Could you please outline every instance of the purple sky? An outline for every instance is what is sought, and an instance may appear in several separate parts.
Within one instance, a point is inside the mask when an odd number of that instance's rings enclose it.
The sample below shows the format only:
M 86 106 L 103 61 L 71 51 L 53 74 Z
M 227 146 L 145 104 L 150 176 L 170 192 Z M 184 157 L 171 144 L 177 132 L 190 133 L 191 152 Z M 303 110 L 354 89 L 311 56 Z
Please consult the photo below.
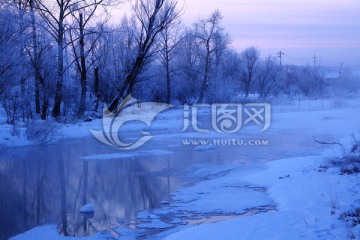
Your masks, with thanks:
M 342 61 L 346 65 L 360 65 L 360 0 L 355 0 L 185 0 L 185 12 L 183 16 L 183 20 L 187 26 L 200 17 L 205 17 L 218 8 L 224 16 L 223 25 L 232 37 L 232 46 L 240 51 L 247 47 L 252 46 L 258 47 L 263 57 L 270 54 L 274 56 L 281 50 L 286 54 L 283 59 L 285 63 L 302 64 L 313 64 L 313 55 L 317 55 L 322 65 L 338 66 Z
M 179 0 L 180 4 L 185 4 L 184 13 L 182 19 L 185 25 L 189 26 L 198 19 L 209 16 L 214 10 L 219 9 L 224 17 L 222 25 L 232 38 L 232 47 L 240 51 L 251 46 L 258 47 L 263 58 L 269 55 L 276 56 L 280 49 L 286 54 L 283 58 L 284 63 L 302 65 L 313 64 L 313 55 L 317 56 L 322 66 L 339 66 L 342 61 L 346 65 L 353 65 L 360 66 L 360 0 Z M 119 10 L 114 11 L 113 19 L 120 19 L 123 14 L 119 13 L 127 9 L 125 5 L 121 5 Z

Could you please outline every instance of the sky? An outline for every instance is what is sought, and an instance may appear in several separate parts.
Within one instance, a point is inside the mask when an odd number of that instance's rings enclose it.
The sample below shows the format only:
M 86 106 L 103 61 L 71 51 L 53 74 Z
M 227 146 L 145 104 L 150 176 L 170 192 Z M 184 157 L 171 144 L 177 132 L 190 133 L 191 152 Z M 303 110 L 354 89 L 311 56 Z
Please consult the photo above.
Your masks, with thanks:
M 269 55 L 276 56 L 279 51 L 285 52 L 282 58 L 284 63 L 300 65 L 314 65 L 314 55 L 316 55 L 316 63 L 325 66 L 340 66 L 341 62 L 345 65 L 352 66 L 360 66 L 360 0 L 178 0 L 185 6 L 182 20 L 187 27 L 200 18 L 205 18 L 218 8 L 223 16 L 222 25 L 230 35 L 232 40 L 231 46 L 239 51 L 252 46 L 257 47 L 264 58 Z

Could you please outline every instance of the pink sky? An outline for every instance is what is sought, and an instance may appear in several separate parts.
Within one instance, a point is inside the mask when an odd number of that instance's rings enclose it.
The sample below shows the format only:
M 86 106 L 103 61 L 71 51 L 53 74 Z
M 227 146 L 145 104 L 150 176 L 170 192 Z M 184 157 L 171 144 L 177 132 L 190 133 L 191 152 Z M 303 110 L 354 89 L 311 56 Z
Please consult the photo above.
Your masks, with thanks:
M 250 46 L 258 47 L 263 57 L 270 55 L 275 56 L 281 49 L 286 55 L 283 60 L 288 63 L 299 64 L 312 64 L 312 57 L 316 54 L 323 65 L 329 65 L 336 66 L 343 62 L 347 65 L 360 65 L 360 0 L 179 0 L 185 7 L 182 19 L 185 25 L 189 26 L 200 17 L 207 17 L 212 11 L 219 9 L 224 17 L 223 26 L 231 35 L 233 47 L 240 51 Z
M 232 46 L 240 51 L 249 46 L 255 46 L 259 48 L 263 56 L 274 55 L 281 50 L 290 57 L 283 58 L 289 63 L 301 64 L 312 63 L 312 57 L 315 53 L 321 60 L 322 65 L 338 65 L 341 61 L 349 65 L 360 65 L 360 0 L 222 0 L 185 0 L 184 23 L 189 24 L 198 18 L 206 16 L 215 9 L 219 9 L 224 16 L 223 25 L 230 34 L 233 41 Z

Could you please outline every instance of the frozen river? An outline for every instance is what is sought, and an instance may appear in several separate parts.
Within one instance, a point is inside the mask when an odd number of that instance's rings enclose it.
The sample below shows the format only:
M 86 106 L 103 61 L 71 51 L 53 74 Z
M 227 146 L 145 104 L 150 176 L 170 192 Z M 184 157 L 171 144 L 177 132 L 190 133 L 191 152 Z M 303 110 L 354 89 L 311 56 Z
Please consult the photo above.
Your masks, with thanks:
M 190 180 L 183 177 L 191 166 L 210 163 L 216 165 L 234 164 L 238 166 L 262 163 L 277 159 L 307 155 L 321 154 L 325 147 L 315 143 L 313 137 L 321 139 L 332 139 L 342 136 L 342 133 L 358 126 L 357 121 L 348 121 L 346 116 L 352 109 L 341 112 L 337 110 L 297 112 L 280 111 L 276 114 L 271 129 L 263 133 L 251 128 L 229 136 L 222 136 L 212 133 L 202 134 L 200 138 L 212 141 L 217 138 L 225 140 L 235 139 L 245 142 L 240 146 L 217 146 L 207 147 L 187 146 L 183 140 L 194 139 L 194 133 L 175 134 L 164 131 L 153 131 L 154 138 L 140 149 L 134 151 L 132 156 L 108 158 L 101 157 L 86 161 L 81 158 L 88 156 L 111 156 L 111 154 L 123 154 L 119 150 L 106 146 L 92 137 L 82 139 L 65 141 L 52 145 L 36 146 L 16 148 L 3 148 L 0 154 L 0 239 L 5 239 L 39 225 L 51 223 L 57 225 L 60 232 L 64 233 L 64 225 L 67 233 L 72 236 L 84 236 L 106 229 L 122 225 L 135 223 L 137 211 L 161 207 L 162 201 L 171 202 L 170 194 L 201 179 Z M 86 203 L 92 203 L 96 206 L 95 215 L 92 219 L 82 215 L 78 210 Z M 263 140 L 263 145 L 248 145 L 251 140 Z M 346 120 L 350 124 L 342 124 L 340 128 L 334 129 L 333 126 L 337 126 Z M 159 150 L 166 150 L 168 154 L 155 154 Z M 124 137 L 131 140 L 132 134 Z
M 144 148 L 159 149 L 166 149 L 174 154 L 159 156 L 148 156 L 144 155 L 122 159 L 113 159 L 93 161 L 83 161 L 81 157 L 90 155 L 118 153 L 118 150 L 105 146 L 93 138 L 70 141 L 56 145 L 16 148 L 3 149 L 0 155 L 1 184 L 0 189 L 1 239 L 5 239 L 10 236 L 24 231 L 41 224 L 50 223 L 59 224 L 59 230 L 64 224 L 68 226 L 68 234 L 73 235 L 86 235 L 127 222 L 135 221 L 137 211 L 159 207 L 162 201 L 169 201 L 169 194 L 189 183 L 186 179 L 180 177 L 190 166 L 203 163 L 224 164 L 232 163 L 243 164 L 267 161 L 288 156 L 298 156 L 305 150 L 315 153 L 321 153 L 319 146 L 310 147 L 311 140 L 307 136 L 267 134 L 264 139 L 268 140 L 269 146 L 237 146 L 219 147 L 207 150 L 195 150 L 195 146 L 185 146 L 181 144 L 182 140 L 177 138 L 168 138 L 152 142 Z M 94 203 L 96 207 L 95 217 L 88 222 L 78 210 L 86 203 Z M 252 138 L 244 135 L 242 139 Z

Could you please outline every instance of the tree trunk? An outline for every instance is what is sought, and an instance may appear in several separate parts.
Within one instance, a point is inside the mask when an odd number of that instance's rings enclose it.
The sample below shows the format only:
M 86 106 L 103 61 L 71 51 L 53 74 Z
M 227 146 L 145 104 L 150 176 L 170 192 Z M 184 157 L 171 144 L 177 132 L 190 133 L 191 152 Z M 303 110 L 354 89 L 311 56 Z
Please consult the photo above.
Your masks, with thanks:
M 145 55 L 141 53 L 137 56 L 135 63 L 132 68 L 130 72 L 127 75 L 123 85 L 120 90 L 118 94 L 108 108 L 108 111 L 112 112 L 116 112 L 119 104 L 121 100 L 132 93 L 137 78 L 140 73 L 144 63 L 145 59 Z
M 204 98 L 205 92 L 208 85 L 208 78 L 210 66 L 210 48 L 209 43 L 210 45 L 210 38 L 207 43 L 207 50 L 205 63 L 204 76 L 202 84 L 200 91 L 200 95 L 198 101 L 198 103 L 202 103 Z
M 34 9 L 34 5 L 33 7 L 34 0 L 29 0 L 30 5 L 31 19 L 32 30 L 32 34 L 33 54 L 34 68 L 35 92 L 35 104 L 36 114 L 40 114 L 40 88 L 40 72 L 39 65 L 37 39 L 35 14 Z
M 64 56 L 63 50 L 64 36 L 64 31 L 63 20 L 60 19 L 59 23 L 58 36 L 58 43 L 57 47 L 58 53 L 58 63 L 57 75 L 56 92 L 54 102 L 54 106 L 52 112 L 52 116 L 55 118 L 59 118 L 61 113 L 62 93 L 63 82 L 64 68 L 64 62 L 63 64 Z
M 171 100 L 171 86 L 170 67 L 170 57 L 169 42 L 168 33 L 169 35 L 168 29 L 165 29 L 166 33 L 164 41 L 165 49 L 165 62 L 166 80 L 166 103 L 169 104 L 170 104 Z
M 44 96 L 44 97 L 41 113 L 41 118 L 42 120 L 46 120 L 47 116 L 47 112 L 49 105 L 48 99 Z
M 167 96 L 166 103 L 169 104 L 171 103 L 171 82 L 169 60 L 168 52 L 165 54 L 167 55 L 166 58 L 166 73 L 167 89 Z
M 94 72 L 94 93 L 96 98 L 95 102 L 94 111 L 97 112 L 98 110 L 100 98 L 99 87 L 100 82 L 99 75 L 99 68 L 97 67 L 95 67 Z
M 81 74 L 81 96 L 78 114 L 78 118 L 80 118 L 84 115 L 86 102 L 87 84 L 87 72 L 86 65 L 85 52 L 84 47 L 85 49 L 84 35 L 84 31 L 83 16 L 80 12 L 79 16 L 80 20 L 79 26 L 80 28 L 80 38 L 79 42 L 80 48 L 80 54 Z

